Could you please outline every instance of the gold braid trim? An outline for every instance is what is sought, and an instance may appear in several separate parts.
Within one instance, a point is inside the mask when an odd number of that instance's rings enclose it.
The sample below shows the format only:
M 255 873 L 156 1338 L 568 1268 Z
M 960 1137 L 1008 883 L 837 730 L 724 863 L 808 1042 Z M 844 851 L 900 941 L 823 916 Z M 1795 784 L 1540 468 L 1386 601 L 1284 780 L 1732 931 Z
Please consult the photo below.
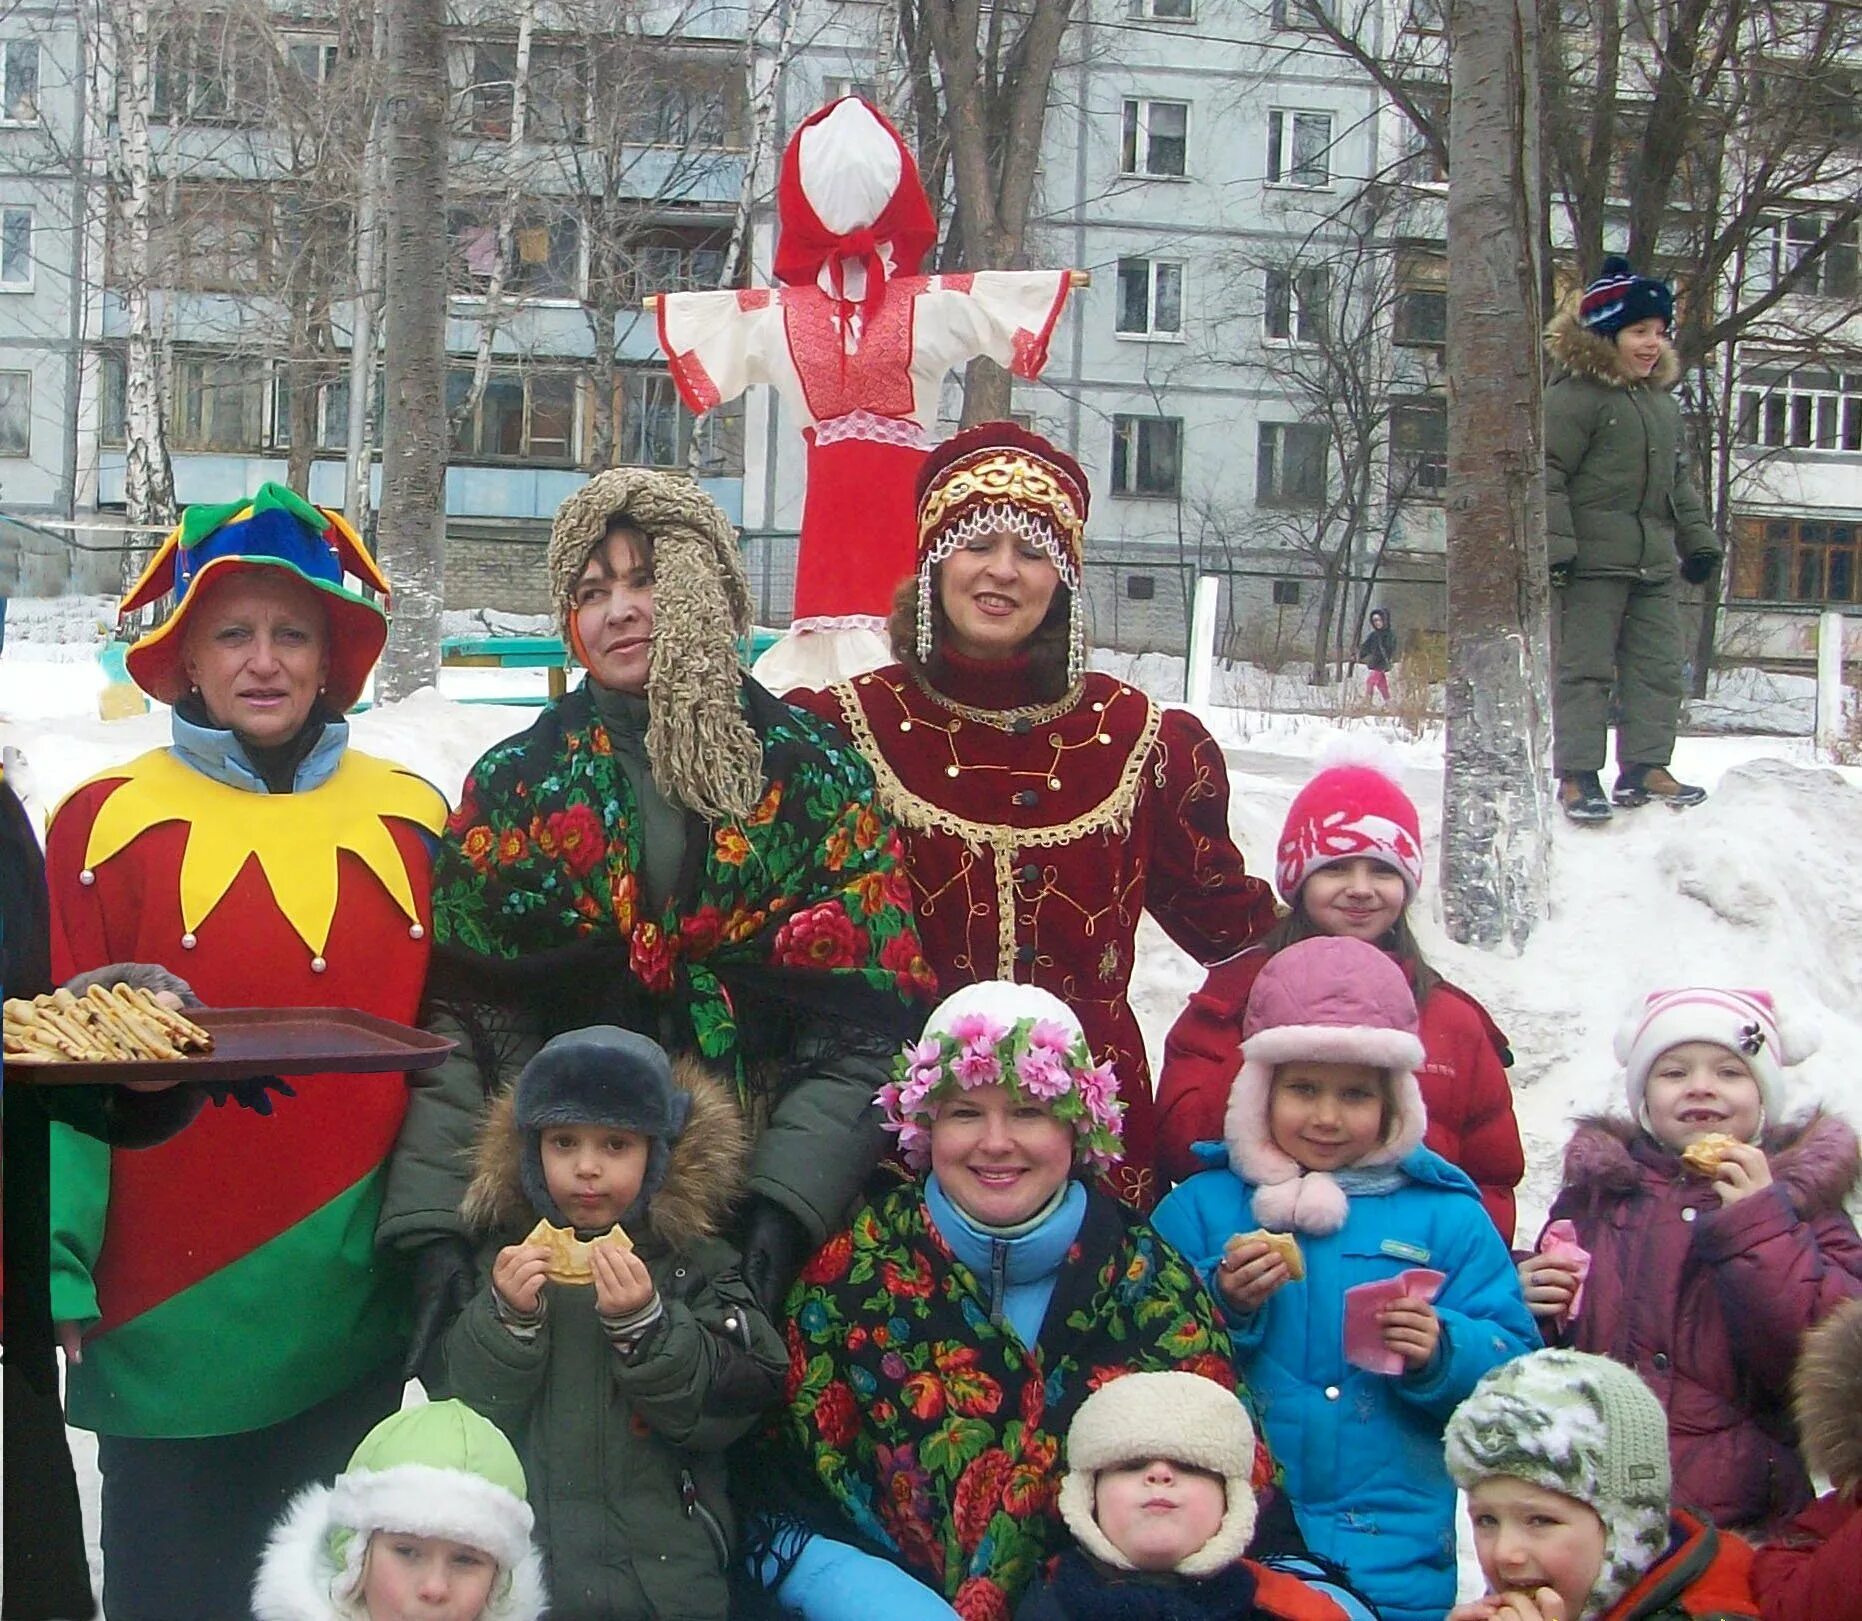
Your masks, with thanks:
M 1146 716 L 1113 790 L 1101 801 L 1070 821 L 1049 827 L 1025 828 L 970 820 L 907 789 L 884 754 L 852 684 L 843 681 L 832 688 L 853 742 L 873 770 L 879 800 L 898 826 L 913 831 L 939 831 L 962 840 L 978 857 L 987 849 L 993 858 L 998 924 L 998 978 L 1013 980 L 1015 939 L 1013 855 L 1021 848 L 1056 848 L 1103 830 L 1128 836 L 1142 780 L 1143 768 L 1161 728 L 1162 710 L 1145 695 Z

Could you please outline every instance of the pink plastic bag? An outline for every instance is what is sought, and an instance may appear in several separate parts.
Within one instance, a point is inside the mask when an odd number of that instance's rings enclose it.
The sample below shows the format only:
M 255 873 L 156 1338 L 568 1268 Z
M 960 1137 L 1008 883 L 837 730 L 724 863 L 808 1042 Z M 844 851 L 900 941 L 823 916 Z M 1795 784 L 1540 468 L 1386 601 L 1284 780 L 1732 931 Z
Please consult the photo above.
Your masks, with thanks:
M 1540 1239 L 1538 1254 L 1571 1262 L 1575 1266 L 1577 1283 L 1570 1304 L 1557 1320 L 1561 1325 L 1576 1320 L 1579 1314 L 1592 1259 L 1590 1252 L 1578 1243 L 1575 1226 L 1570 1220 L 1563 1219 L 1550 1223 Z
M 1344 1354 L 1348 1363 L 1379 1375 L 1394 1376 L 1405 1372 L 1403 1357 L 1385 1346 L 1378 1314 L 1386 1306 L 1404 1297 L 1432 1301 L 1446 1280 L 1444 1273 L 1428 1268 L 1410 1268 L 1397 1276 L 1352 1287 L 1344 1293 Z

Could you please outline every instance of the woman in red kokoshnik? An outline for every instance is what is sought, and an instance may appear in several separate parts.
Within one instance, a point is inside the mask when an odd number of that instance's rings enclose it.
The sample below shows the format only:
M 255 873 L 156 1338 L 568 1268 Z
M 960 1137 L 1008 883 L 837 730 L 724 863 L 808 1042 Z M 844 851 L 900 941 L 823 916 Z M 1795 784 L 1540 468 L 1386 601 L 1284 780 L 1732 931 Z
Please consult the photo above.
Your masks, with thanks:
M 1036 984 L 1064 998 L 1081 1019 L 1091 1049 L 1114 1065 L 1125 1105 L 1126 1157 L 1107 1182 L 1126 1201 L 1144 1209 L 1156 1200 L 1151 1092 L 1141 1033 L 1127 999 L 1139 914 L 1147 908 L 1176 943 L 1207 964 L 1237 952 L 1274 922 L 1271 890 L 1248 873 L 1228 830 L 1228 781 L 1221 753 L 1201 723 L 1104 674 L 1085 672 L 1080 592 L 1088 484 L 1077 462 L 1038 436 L 999 421 L 961 432 L 932 455 L 918 477 L 916 575 L 900 590 L 889 628 L 897 663 L 819 693 L 790 696 L 845 725 L 874 770 L 881 800 L 903 832 L 922 944 L 943 991 L 990 978 Z

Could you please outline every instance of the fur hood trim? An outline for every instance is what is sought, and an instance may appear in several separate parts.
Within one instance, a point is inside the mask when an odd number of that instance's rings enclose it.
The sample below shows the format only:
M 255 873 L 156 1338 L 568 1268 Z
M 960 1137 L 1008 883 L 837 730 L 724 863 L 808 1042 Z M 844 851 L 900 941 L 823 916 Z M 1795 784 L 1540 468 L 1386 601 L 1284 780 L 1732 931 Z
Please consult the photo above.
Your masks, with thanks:
M 670 1250 L 679 1251 L 702 1239 L 716 1236 L 743 1187 L 750 1153 L 749 1135 L 733 1091 L 690 1056 L 672 1058 L 672 1081 L 693 1100 L 685 1128 L 671 1148 L 664 1181 L 648 1203 L 648 1229 Z M 467 1228 L 482 1235 L 504 1228 L 528 1227 L 537 1218 L 523 1190 L 521 1137 L 515 1122 L 514 1087 L 497 1097 L 480 1131 L 475 1150 L 475 1171 L 461 1208 Z
M 337 1591 L 358 1581 L 366 1544 L 357 1549 L 351 1539 L 332 1540 L 332 1532 L 345 1529 L 346 1518 L 333 1487 L 321 1484 L 301 1491 L 272 1531 L 252 1592 L 252 1612 L 258 1621 L 367 1621 L 357 1593 Z M 539 1621 L 548 1605 L 540 1555 L 526 1536 L 515 1562 L 501 1563 L 484 1621 Z M 410 1482 L 411 1521 L 435 1514 L 433 1482 Z M 456 1471 L 428 1471 L 442 1477 L 442 1496 L 448 1496 L 461 1484 Z M 450 1522 L 442 1511 L 433 1535 L 446 1535 Z
M 1574 298 L 1559 310 L 1546 329 L 1547 348 L 1552 360 L 1568 374 L 1618 388 L 1627 388 L 1643 381 L 1660 388 L 1672 388 L 1681 375 L 1681 363 L 1672 343 L 1665 340 L 1661 358 L 1648 379 L 1637 379 L 1627 372 L 1614 342 L 1583 327 L 1578 320 L 1578 300 Z
M 1785 1186 L 1800 1216 L 1807 1219 L 1839 1210 L 1862 1178 L 1862 1152 L 1855 1131 L 1839 1117 L 1818 1111 L 1804 1119 L 1765 1130 L 1760 1144 L 1771 1163 L 1774 1179 Z M 1678 1168 L 1678 1158 L 1656 1144 L 1640 1126 L 1619 1116 L 1582 1118 L 1565 1153 L 1564 1179 L 1567 1190 L 1588 1195 L 1623 1195 L 1640 1186 L 1648 1163 L 1632 1151 L 1640 1141 L 1648 1158 L 1672 1160 Z
M 1806 1336 L 1793 1378 L 1794 1408 L 1804 1460 L 1811 1470 L 1827 1477 L 1838 1492 L 1853 1497 L 1862 1485 L 1862 1299 L 1844 1303 Z

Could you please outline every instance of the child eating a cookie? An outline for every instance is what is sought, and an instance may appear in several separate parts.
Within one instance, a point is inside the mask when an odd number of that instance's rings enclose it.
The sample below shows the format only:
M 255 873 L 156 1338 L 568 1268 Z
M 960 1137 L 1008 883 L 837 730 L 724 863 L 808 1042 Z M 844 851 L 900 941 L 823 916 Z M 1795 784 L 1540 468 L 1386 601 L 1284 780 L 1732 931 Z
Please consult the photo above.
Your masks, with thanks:
M 692 1063 L 672 1064 L 656 1042 L 617 1027 L 597 1026 L 557 1035 L 537 1053 L 485 1122 L 462 1215 L 483 1238 L 484 1286 L 451 1329 L 444 1344 L 445 1386 L 512 1436 L 524 1461 L 555 1616 L 725 1618 L 726 1572 L 735 1542 L 722 1454 L 781 1393 L 787 1349 L 740 1274 L 740 1256 L 716 1235 L 743 1182 L 749 1139 L 731 1093 Z
M 1488 1370 L 1538 1343 L 1509 1255 L 1468 1176 L 1422 1144 L 1427 1119 L 1415 1071 L 1423 1058 L 1415 1000 L 1401 967 L 1368 941 L 1326 935 L 1296 942 L 1270 958 L 1253 984 L 1242 1022 L 1242 1064 L 1231 1090 L 1224 1123 L 1230 1169 L 1206 1171 L 1179 1185 L 1158 1208 L 1153 1224 L 1209 1281 L 1227 1316 L 1236 1371 L 1259 1405 L 1268 1442 L 1284 1468 L 1286 1491 L 1310 1550 L 1339 1565 L 1388 1621 L 1439 1621 L 1456 1596 L 1454 1491 L 1443 1466 L 1439 1437 L 1449 1414 Z M 1289 1236 L 1299 1247 L 1300 1277 L 1277 1246 Z
M 1616 1037 L 1629 1116 L 1581 1120 L 1566 1151 L 1564 1183 L 1549 1216 L 1567 1242 L 1545 1240 L 1518 1268 L 1525 1295 L 1547 1341 L 1613 1357 L 1639 1372 L 1667 1411 L 1675 1495 L 1726 1528 L 1759 1529 L 1802 1510 L 1812 1495 L 1790 1421 L 1790 1381 L 1804 1332 L 1843 1301 L 1862 1295 L 1862 1242 L 1843 1205 L 1862 1173 L 1856 1136 L 1846 1123 L 1818 1111 L 1787 1119 L 1788 1070 L 1816 1050 L 1816 1034 L 1784 1018 L 1764 991 L 1697 987 L 1656 992 L 1635 1004 Z

